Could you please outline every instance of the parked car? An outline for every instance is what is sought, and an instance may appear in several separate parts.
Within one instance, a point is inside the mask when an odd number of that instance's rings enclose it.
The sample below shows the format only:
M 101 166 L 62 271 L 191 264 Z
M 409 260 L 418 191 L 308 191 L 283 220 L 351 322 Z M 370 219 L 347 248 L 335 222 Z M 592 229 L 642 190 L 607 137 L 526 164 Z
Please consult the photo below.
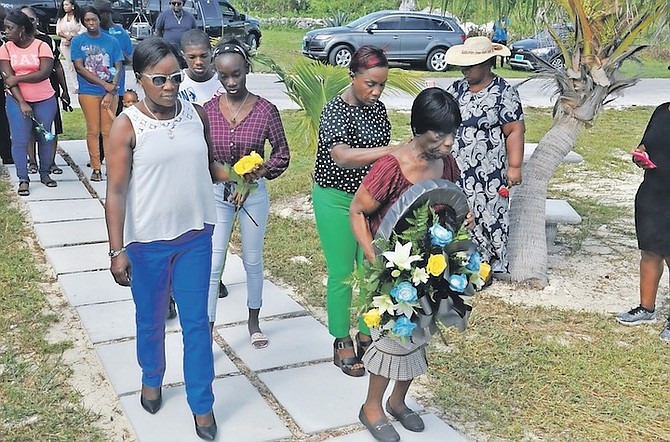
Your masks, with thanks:
M 453 18 L 409 11 L 386 10 L 370 13 L 344 26 L 317 29 L 307 32 L 303 38 L 302 53 L 310 58 L 341 66 L 348 67 L 354 52 L 363 45 L 372 45 L 384 49 L 389 61 L 409 63 L 423 66 L 432 71 L 445 71 L 447 67 L 444 57 L 447 50 L 452 46 L 462 44 L 466 36 L 464 32 Z
M 509 60 L 509 64 L 512 69 L 537 70 L 543 61 L 556 68 L 562 68 L 565 64 L 561 51 L 551 34 L 547 30 L 543 30 L 531 37 L 515 42 L 510 46 L 511 54 Z M 559 26 L 553 28 L 561 40 L 567 39 L 572 31 L 568 26 Z
M 225 0 L 185 0 L 183 9 L 193 15 L 199 28 L 203 29 L 210 37 L 216 38 L 221 37 L 225 39 L 234 38 L 246 43 L 250 48 L 255 49 L 260 45 L 261 37 L 260 21 L 254 18 L 248 17 L 244 14 L 239 13 L 229 1 Z M 146 6 L 145 14 L 150 23 L 154 23 L 161 12 L 170 8 L 170 0 L 149 0 Z
M 8 11 L 26 6 L 30 6 L 34 9 L 39 20 L 39 28 L 42 32 L 53 35 L 55 32 L 57 17 L 57 11 L 62 0 L 1 0 L 0 2 Z M 112 2 L 112 18 L 114 22 L 122 24 L 125 27 L 129 26 L 130 22 L 135 15 L 132 3 L 128 0 L 116 0 Z M 78 0 L 77 2 L 80 7 L 92 4 L 94 0 Z

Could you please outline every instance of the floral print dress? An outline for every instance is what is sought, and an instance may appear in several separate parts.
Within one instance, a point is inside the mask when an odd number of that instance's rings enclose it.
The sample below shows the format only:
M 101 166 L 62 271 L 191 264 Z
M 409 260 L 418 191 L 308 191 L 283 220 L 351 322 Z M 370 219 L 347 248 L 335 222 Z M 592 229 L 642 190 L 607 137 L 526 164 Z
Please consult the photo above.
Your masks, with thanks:
M 507 123 L 523 120 L 523 112 L 520 99 L 515 89 L 503 79 L 496 76 L 488 86 L 476 93 L 471 92 L 466 79 L 458 80 L 447 88 L 457 101 L 462 115 L 462 125 L 458 128 L 456 139 L 452 152 L 461 171 L 460 184 L 466 194 L 475 218 L 476 224 L 473 233 L 473 239 L 479 246 L 482 260 L 490 263 L 494 272 L 508 272 L 508 262 L 506 252 L 508 233 L 508 214 L 509 200 L 499 195 L 498 190 L 506 184 L 507 153 L 505 139 L 502 128 Z

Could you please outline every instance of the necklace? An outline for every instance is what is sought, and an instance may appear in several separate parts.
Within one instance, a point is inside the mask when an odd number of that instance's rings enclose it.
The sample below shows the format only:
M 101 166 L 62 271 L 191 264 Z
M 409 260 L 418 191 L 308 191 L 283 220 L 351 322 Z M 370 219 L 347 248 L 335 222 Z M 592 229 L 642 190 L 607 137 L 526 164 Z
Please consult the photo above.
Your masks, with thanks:
M 181 22 L 183 18 L 183 13 L 178 16 L 173 10 L 173 14 L 179 26 L 180 24 L 181 26 Z
M 250 94 L 248 90 L 245 98 L 242 103 L 238 108 L 236 112 L 233 114 L 229 103 L 228 96 L 229 95 L 225 94 L 226 102 L 230 115 L 231 113 L 231 118 L 230 120 L 232 124 L 236 124 L 237 121 L 236 118 L 240 111 L 244 106 Z
M 175 138 L 174 137 L 174 131 L 173 133 L 177 111 L 177 105 L 175 102 L 174 117 L 173 115 L 172 121 L 169 127 L 168 128 L 168 137 L 171 139 Z M 146 101 L 146 99 L 143 99 L 144 106 L 153 118 L 158 121 L 163 121 L 158 118 L 151 110 L 148 105 Z

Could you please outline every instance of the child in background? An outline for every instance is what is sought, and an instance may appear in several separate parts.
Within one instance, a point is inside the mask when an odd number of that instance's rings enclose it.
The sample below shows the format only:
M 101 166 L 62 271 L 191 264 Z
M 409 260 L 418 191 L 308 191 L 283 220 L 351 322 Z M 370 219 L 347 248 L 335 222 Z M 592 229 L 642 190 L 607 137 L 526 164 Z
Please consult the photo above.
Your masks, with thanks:
M 124 108 L 128 108 L 132 106 L 139 101 L 137 93 L 133 90 L 131 89 L 127 89 L 129 90 L 126 90 L 122 97 L 122 101 L 123 105 Z

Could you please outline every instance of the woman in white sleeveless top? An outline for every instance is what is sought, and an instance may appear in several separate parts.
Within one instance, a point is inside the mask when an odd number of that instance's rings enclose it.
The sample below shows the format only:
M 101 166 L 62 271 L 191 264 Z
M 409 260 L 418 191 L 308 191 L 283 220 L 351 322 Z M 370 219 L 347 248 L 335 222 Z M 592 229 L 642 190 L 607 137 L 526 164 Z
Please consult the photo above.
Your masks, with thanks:
M 184 371 L 187 400 L 194 417 L 196 432 L 202 439 L 213 440 L 217 429 L 213 411 L 212 383 L 214 376 L 211 334 L 207 314 L 208 281 L 211 262 L 211 236 L 216 218 L 212 186 L 213 176 L 218 180 L 228 178 L 221 164 L 210 161 L 209 138 L 209 124 L 202 108 L 176 97 L 182 77 L 174 49 L 160 38 L 152 37 L 142 41 L 133 52 L 133 66 L 138 84 L 144 89 L 145 99 L 127 109 L 116 119 L 111 130 L 107 169 L 108 177 L 105 211 L 110 245 L 111 272 L 118 284 L 131 287 L 136 313 L 138 361 L 142 370 L 142 386 L 140 401 L 143 408 L 152 414 L 158 412 L 162 403 L 161 387 L 165 370 L 165 315 L 171 291 L 177 304 L 184 342 Z
M 78 83 L 76 74 L 71 57 L 70 45 L 72 38 L 85 31 L 85 29 L 81 22 L 80 9 L 75 0 L 63 0 L 61 3 L 57 13 L 56 34 L 61 37 L 60 42 L 59 49 L 64 58 L 62 62 L 68 85 L 71 87 L 75 94 L 78 93 Z

